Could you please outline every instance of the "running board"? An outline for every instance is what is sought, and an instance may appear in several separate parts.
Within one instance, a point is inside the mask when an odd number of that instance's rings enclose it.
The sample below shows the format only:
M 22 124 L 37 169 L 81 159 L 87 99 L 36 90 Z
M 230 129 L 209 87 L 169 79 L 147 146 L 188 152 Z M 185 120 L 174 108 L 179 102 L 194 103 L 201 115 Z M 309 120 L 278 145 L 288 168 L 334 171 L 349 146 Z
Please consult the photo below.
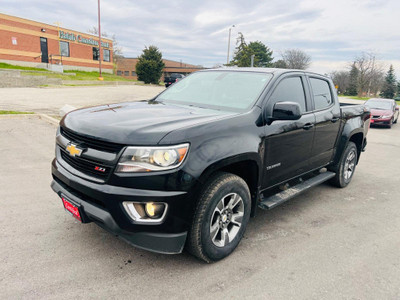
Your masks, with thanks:
M 286 190 L 280 192 L 267 198 L 262 198 L 261 202 L 259 202 L 258 206 L 263 209 L 269 210 L 281 204 L 298 195 L 312 187 L 320 184 L 334 177 L 336 173 L 327 171 L 316 176 L 312 178 L 302 182 Z

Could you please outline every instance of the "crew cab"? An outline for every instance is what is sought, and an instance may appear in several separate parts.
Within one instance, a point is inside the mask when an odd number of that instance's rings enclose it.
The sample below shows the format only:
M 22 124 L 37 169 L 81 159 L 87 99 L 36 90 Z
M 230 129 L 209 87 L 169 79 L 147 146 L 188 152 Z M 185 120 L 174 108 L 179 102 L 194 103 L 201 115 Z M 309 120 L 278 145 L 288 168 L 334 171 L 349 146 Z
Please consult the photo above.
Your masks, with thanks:
M 363 105 L 340 105 L 331 79 L 314 73 L 297 70 L 258 68 L 227 68 L 201 71 L 191 74 L 149 101 L 131 102 L 79 109 L 68 114 L 61 120 L 56 136 L 56 157 L 52 163 L 52 188 L 62 200 L 65 209 L 83 224 L 93 222 L 136 247 L 156 252 L 172 254 L 182 252 L 185 246 L 190 253 L 207 262 L 217 261 L 229 255 L 241 241 L 250 217 L 256 214 L 257 208 L 271 209 L 317 184 L 328 181 L 342 189 L 350 183 L 361 155 L 365 148 L 370 119 L 370 110 Z
M 174 83 L 179 81 L 180 80 L 185 77 L 185 75 L 177 73 L 172 73 L 169 77 L 165 77 L 164 79 L 165 87 L 167 87 L 167 88 Z

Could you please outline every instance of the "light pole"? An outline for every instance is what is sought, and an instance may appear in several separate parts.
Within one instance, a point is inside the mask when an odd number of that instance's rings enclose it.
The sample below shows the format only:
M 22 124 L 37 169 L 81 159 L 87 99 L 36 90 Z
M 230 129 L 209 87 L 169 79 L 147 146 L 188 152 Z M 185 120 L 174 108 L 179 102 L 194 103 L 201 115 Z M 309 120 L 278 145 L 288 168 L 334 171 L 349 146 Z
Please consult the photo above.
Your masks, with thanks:
M 227 59 L 227 64 L 229 64 L 229 59 L 230 47 L 231 31 L 232 28 L 236 26 L 234 25 L 232 25 L 229 29 L 228 44 Z
M 103 80 L 101 66 L 101 30 L 100 13 L 100 0 L 98 0 L 98 25 L 99 43 L 99 76 L 99 80 Z

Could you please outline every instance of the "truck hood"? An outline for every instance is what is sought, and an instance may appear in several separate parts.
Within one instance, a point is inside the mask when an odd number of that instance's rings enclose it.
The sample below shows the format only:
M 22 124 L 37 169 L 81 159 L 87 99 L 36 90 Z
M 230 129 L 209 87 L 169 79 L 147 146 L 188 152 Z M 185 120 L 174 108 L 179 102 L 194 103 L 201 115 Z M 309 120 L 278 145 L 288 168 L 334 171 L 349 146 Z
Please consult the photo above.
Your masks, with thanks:
M 389 116 L 393 115 L 393 111 L 389 110 L 372 109 L 371 110 L 371 115 L 376 116 L 380 116 L 385 115 Z
M 184 106 L 152 101 L 144 101 L 140 102 L 132 102 L 100 106 L 81 109 L 68 113 L 61 122 L 61 126 L 80 134 L 110 142 L 129 145 L 156 145 L 167 134 L 175 130 L 196 125 L 206 122 L 211 122 L 224 117 L 236 113 L 206 109 L 190 106 Z

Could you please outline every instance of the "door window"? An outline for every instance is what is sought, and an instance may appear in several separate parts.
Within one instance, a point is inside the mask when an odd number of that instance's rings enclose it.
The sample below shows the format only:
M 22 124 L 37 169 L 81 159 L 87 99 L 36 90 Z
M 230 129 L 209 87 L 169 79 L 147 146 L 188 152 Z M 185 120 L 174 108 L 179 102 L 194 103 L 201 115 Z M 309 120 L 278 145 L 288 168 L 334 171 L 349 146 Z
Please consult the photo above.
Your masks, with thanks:
M 306 112 L 306 107 L 305 94 L 303 85 L 301 77 L 290 77 L 282 80 L 274 91 L 268 103 L 268 111 L 272 112 L 273 107 L 275 103 L 280 102 L 294 102 L 299 104 L 301 109 L 302 113 Z
M 44 63 L 48 63 L 48 51 L 47 38 L 41 37 L 40 38 L 41 56 L 41 61 Z
M 93 60 L 99 60 L 100 55 L 99 48 L 95 47 L 92 48 L 93 56 Z
M 315 110 L 318 110 L 323 109 L 329 107 L 332 103 L 333 101 L 330 87 L 328 82 L 324 80 L 315 78 L 310 78 L 310 81 L 314 100 Z

